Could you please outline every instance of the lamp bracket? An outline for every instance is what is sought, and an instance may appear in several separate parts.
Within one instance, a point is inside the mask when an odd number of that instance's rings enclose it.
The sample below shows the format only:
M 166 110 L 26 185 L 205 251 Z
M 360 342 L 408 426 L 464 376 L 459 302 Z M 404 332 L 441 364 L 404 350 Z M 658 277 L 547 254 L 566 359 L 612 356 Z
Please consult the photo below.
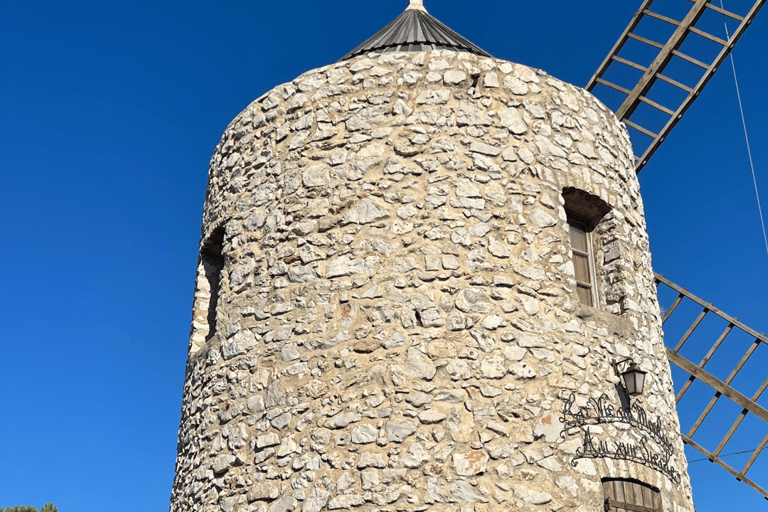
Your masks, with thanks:
M 619 361 L 612 361 L 612 365 L 614 370 L 617 377 L 621 378 L 622 373 L 626 371 L 633 363 L 633 359 L 626 358 Z

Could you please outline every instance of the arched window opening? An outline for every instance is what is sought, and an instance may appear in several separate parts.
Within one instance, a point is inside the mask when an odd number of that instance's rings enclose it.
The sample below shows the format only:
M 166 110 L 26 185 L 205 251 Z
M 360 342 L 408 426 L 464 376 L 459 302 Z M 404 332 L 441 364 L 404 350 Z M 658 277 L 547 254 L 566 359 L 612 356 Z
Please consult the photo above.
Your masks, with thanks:
M 221 281 L 221 274 L 224 264 L 224 259 L 222 255 L 222 249 L 224 233 L 224 229 L 220 227 L 214 231 L 201 251 L 201 260 L 204 268 L 205 278 L 207 279 L 210 291 L 210 297 L 207 310 L 207 318 L 208 332 L 206 338 L 206 342 L 216 333 L 216 310 L 219 296 Z
M 194 310 L 190 349 L 193 354 L 216 334 L 216 311 L 220 292 L 221 280 L 221 275 L 224 265 L 224 259 L 222 253 L 222 249 L 224 234 L 224 228 L 217 228 L 209 237 L 202 246 L 198 268 L 194 304 Z
M 597 277 L 596 242 L 593 235 L 595 228 L 611 209 L 607 203 L 598 197 L 574 188 L 565 188 L 563 192 L 564 206 L 569 226 L 569 231 L 578 298 L 581 304 L 597 308 L 600 302 L 597 284 Z
M 660 490 L 642 482 L 632 479 L 607 478 L 602 480 L 604 497 L 604 510 L 607 512 L 622 512 L 626 511 L 641 512 L 663 512 Z

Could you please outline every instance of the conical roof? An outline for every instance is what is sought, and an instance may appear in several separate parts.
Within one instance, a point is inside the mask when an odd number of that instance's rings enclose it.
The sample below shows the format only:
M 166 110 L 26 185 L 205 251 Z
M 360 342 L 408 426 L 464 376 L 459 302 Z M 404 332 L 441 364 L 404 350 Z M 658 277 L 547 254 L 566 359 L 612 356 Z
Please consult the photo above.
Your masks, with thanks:
M 470 53 L 490 57 L 488 53 L 458 34 L 429 14 L 423 6 L 423 0 L 411 0 L 408 8 L 384 28 L 342 58 L 342 61 L 372 52 L 376 53 L 402 51 L 429 51 L 437 49 L 446 49 Z

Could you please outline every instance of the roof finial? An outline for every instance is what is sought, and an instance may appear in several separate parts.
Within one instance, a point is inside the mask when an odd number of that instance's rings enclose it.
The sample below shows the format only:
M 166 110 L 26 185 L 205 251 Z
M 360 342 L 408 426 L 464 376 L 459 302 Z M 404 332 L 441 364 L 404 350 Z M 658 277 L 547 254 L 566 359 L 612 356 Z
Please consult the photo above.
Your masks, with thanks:
M 406 10 L 412 9 L 416 10 L 420 10 L 424 12 L 427 12 L 423 4 L 423 0 L 409 0 L 409 4 Z

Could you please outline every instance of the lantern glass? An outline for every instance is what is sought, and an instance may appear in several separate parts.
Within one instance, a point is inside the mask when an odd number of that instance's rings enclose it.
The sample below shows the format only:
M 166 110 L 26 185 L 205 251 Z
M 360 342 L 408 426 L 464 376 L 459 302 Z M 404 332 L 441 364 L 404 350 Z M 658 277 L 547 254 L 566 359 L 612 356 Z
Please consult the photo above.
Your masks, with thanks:
M 627 393 L 631 396 L 642 395 L 646 372 L 643 371 L 633 362 L 627 370 L 622 375 Z

